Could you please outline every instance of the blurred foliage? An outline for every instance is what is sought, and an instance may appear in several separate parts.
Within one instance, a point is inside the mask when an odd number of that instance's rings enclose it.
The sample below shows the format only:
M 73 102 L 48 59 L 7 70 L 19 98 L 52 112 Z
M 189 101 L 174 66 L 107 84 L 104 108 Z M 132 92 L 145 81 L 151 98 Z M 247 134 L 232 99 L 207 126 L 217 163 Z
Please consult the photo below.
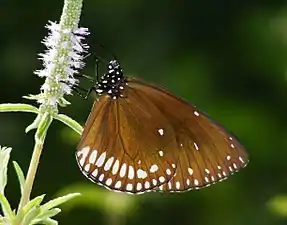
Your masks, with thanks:
M 268 202 L 268 206 L 269 206 L 271 211 L 272 211 L 276 214 L 283 217 L 287 217 L 287 196 L 285 195 L 279 195 L 273 198 Z
M 74 191 L 87 193 L 87 196 L 71 202 L 69 208 L 58 216 L 60 224 L 106 225 L 143 224 L 159 224 L 170 225 L 174 224 L 221 225 L 285 225 L 287 221 L 286 217 L 287 175 L 287 123 L 286 116 L 287 88 L 287 8 L 286 1 L 273 0 L 252 1 L 177 1 L 85 0 L 81 24 L 92 31 L 88 41 L 92 51 L 109 61 L 111 56 L 97 46 L 103 44 L 113 51 L 121 61 L 125 72 L 165 87 L 192 102 L 238 136 L 250 154 L 250 163 L 245 169 L 223 182 L 202 190 L 176 194 L 147 194 L 139 196 L 125 196 L 110 192 L 92 183 L 81 175 L 74 157 L 75 150 L 79 136 L 65 127 L 56 121 L 49 130 L 33 193 L 33 197 L 47 192 L 47 200 L 58 193 Z M 20 97 L 24 95 L 38 93 L 42 80 L 32 74 L 33 70 L 39 69 L 41 65 L 37 58 L 37 53 L 43 52 L 43 46 L 40 42 L 47 32 L 44 26 L 48 20 L 59 20 L 63 2 L 58 0 L 44 1 L 15 1 L 0 1 L 1 44 L 0 53 L 0 71 L 1 77 L 0 102 L 30 102 Z M 33 133 L 24 134 L 25 127 L 32 122 L 34 115 L 10 113 L 0 115 L 0 144 L 13 146 L 12 158 L 19 162 L 23 169 L 27 169 L 33 146 Z M 85 101 L 77 96 L 73 96 L 68 99 L 73 104 L 60 112 L 67 114 L 83 124 L 92 105 L 92 99 Z M 11 171 L 7 193 L 9 199 L 15 207 L 19 199 L 16 175 Z M 87 59 L 88 65 L 82 73 L 94 76 L 94 59 L 91 57 Z M 125 211 L 120 207 L 129 207 Z

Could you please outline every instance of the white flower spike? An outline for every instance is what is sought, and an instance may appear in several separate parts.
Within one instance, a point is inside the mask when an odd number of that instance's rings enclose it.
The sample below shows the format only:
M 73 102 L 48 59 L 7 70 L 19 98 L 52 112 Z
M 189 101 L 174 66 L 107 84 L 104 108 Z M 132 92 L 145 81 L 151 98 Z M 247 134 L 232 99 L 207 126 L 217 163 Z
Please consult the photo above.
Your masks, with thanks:
M 78 80 L 74 78 L 74 75 L 78 73 L 78 70 L 83 68 L 84 64 L 83 60 L 84 58 L 83 53 L 86 53 L 89 46 L 83 42 L 85 38 L 89 33 L 87 28 L 65 29 L 58 24 L 50 21 L 46 26 L 49 30 L 49 35 L 41 42 L 46 45 L 47 49 L 44 53 L 39 54 L 40 58 L 43 62 L 44 69 L 35 71 L 35 73 L 40 77 L 46 77 L 45 83 L 41 86 L 41 94 L 37 96 L 38 102 L 42 104 L 40 108 L 50 109 L 53 112 L 57 112 L 57 106 L 59 102 L 63 102 L 64 94 L 70 95 L 72 91 L 73 86 L 77 85 Z

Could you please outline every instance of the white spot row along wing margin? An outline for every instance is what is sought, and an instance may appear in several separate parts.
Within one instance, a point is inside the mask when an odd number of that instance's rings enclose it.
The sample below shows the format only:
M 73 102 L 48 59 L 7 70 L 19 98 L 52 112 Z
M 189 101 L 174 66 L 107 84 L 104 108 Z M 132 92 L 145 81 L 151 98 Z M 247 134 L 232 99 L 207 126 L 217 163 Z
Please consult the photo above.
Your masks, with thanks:
M 107 158 L 107 154 L 108 153 L 104 152 L 99 155 L 97 150 L 91 150 L 89 146 L 86 146 L 76 153 L 77 161 L 83 173 L 86 177 L 92 181 L 102 185 L 109 189 L 127 192 L 138 193 L 149 191 L 151 188 L 166 182 L 167 178 L 164 176 L 160 176 L 155 179 L 143 180 L 148 178 L 148 173 L 151 174 L 155 173 L 160 170 L 158 164 L 152 164 L 148 169 L 148 171 L 140 168 L 136 169 L 131 165 L 126 164 L 128 163 L 121 163 L 119 159 L 115 159 L 114 155 L 113 157 Z M 176 165 L 172 163 L 171 168 L 166 168 L 164 172 L 167 176 L 171 177 L 174 172 Z M 114 176 L 117 176 L 117 180 L 113 180 L 112 177 L 105 177 L 107 173 Z M 158 151 L 159 157 L 164 155 L 163 151 Z M 138 166 L 142 163 L 140 159 L 137 162 Z M 124 179 L 125 177 L 129 178 L 124 181 L 120 178 Z M 91 170 L 91 166 L 94 166 L 95 168 Z M 133 182 L 136 180 L 142 182 Z
M 107 158 L 107 154 L 105 151 L 99 155 L 97 150 L 93 150 L 90 153 L 90 147 L 86 146 L 76 153 L 78 163 L 84 175 L 92 181 L 102 185 L 109 189 L 133 193 L 143 193 L 152 190 L 151 186 L 156 187 L 155 189 L 161 191 L 181 191 L 206 187 L 215 182 L 225 180 L 229 175 L 229 173 L 235 172 L 239 168 L 235 163 L 231 163 L 228 168 L 229 172 L 223 170 L 221 166 L 217 165 L 218 173 L 211 176 L 211 171 L 205 167 L 203 172 L 206 174 L 202 178 L 206 185 L 202 185 L 201 180 L 194 176 L 194 171 L 191 167 L 185 168 L 189 176 L 184 177 L 184 179 L 178 180 L 176 178 L 176 174 L 173 174 L 172 168 L 176 168 L 176 164 L 171 164 L 171 168 L 166 168 L 164 172 L 169 176 L 173 175 L 174 178 L 166 180 L 168 179 L 164 176 L 160 176 L 155 179 L 149 179 L 144 182 L 144 179 L 148 178 L 148 173 L 155 173 L 159 170 L 159 166 L 156 164 L 152 164 L 148 169 L 149 171 L 139 168 L 137 169 L 133 166 L 126 163 L 121 163 L 119 159 L 115 159 L 114 156 Z M 105 177 L 105 172 L 107 171 L 114 176 L 114 180 L 112 177 Z M 243 164 L 245 163 L 243 159 L 239 155 L 238 159 Z M 163 151 L 158 151 L 159 157 L 164 155 Z M 230 161 L 231 160 L 231 156 L 227 155 L 225 160 Z M 96 168 L 91 171 L 91 165 L 96 166 Z M 194 141 L 195 150 L 198 151 L 196 143 Z M 141 160 L 137 160 L 137 164 L 142 164 Z M 123 181 L 119 180 L 125 177 L 128 178 Z M 164 185 L 159 185 L 166 182 Z M 118 179 L 115 179 L 116 175 Z

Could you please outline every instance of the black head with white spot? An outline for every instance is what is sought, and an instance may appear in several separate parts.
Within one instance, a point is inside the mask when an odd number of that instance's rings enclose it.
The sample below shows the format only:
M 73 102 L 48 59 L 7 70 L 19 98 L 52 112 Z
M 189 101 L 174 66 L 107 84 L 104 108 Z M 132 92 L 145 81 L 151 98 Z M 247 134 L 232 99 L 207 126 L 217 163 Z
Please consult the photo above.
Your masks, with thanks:
M 108 72 L 103 75 L 97 82 L 95 86 L 95 91 L 96 91 L 98 95 L 108 94 L 111 98 L 116 99 L 120 97 L 123 97 L 122 93 L 121 93 L 124 88 L 126 84 L 126 78 L 124 77 L 123 70 L 118 60 L 111 60 L 108 64 L 107 66 Z

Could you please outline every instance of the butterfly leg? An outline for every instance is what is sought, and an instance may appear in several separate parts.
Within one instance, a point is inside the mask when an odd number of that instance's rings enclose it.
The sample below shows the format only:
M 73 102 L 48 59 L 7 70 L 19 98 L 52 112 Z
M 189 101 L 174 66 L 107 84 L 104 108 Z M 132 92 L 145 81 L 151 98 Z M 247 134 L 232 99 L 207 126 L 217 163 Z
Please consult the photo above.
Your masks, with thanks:
M 82 92 L 84 92 L 88 93 L 89 91 L 83 88 L 77 86 L 73 86 L 72 88 L 73 92 L 74 90 L 77 94 L 78 95 L 82 98 L 85 99 L 89 98 L 87 96 L 87 94 L 83 94 Z
M 89 89 L 88 90 L 78 86 L 74 86 L 73 88 L 72 86 L 72 90 L 76 92 L 79 96 L 85 100 L 88 99 L 88 98 L 92 91 L 95 91 L 95 87 L 92 87 Z M 81 93 L 83 92 L 86 94 Z
M 75 74 L 74 77 L 77 78 L 85 78 L 90 81 L 90 82 L 94 84 L 95 82 L 94 78 L 91 77 L 83 74 Z

